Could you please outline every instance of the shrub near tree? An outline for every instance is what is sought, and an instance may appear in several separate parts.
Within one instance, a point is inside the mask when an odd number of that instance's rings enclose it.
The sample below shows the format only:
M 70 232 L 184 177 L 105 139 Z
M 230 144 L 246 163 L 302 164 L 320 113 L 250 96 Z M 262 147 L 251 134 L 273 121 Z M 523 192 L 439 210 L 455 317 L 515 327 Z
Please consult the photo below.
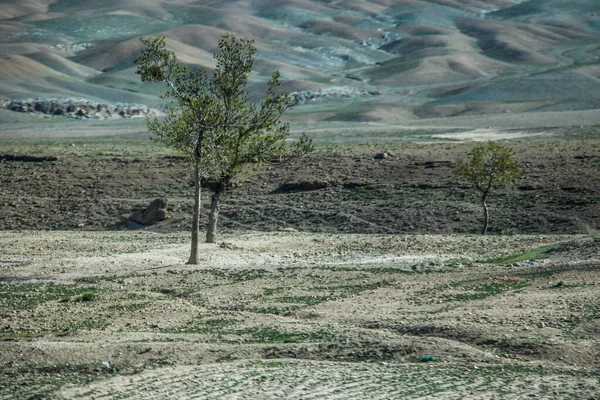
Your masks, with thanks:
M 489 219 L 489 210 L 487 204 L 487 200 L 494 187 L 506 185 L 520 177 L 520 172 L 516 162 L 513 158 L 514 154 L 514 150 L 493 141 L 488 141 L 490 142 L 477 144 L 473 150 L 471 159 L 467 161 L 459 159 L 455 171 L 457 175 L 474 189 L 481 196 L 480 198 L 483 209 L 484 219 L 482 234 L 486 234 L 488 229 Z
M 160 141 L 180 152 L 192 167 L 194 183 L 194 207 L 191 252 L 188 264 L 198 264 L 199 225 L 201 205 L 201 180 L 205 178 L 214 183 L 215 189 L 212 199 L 206 241 L 210 243 L 215 243 L 220 201 L 227 186 L 244 165 L 292 155 L 299 155 L 312 149 L 311 141 L 303 137 L 292 146 L 286 146 L 286 141 L 290 133 L 288 124 L 282 123 L 280 119 L 284 112 L 296 104 L 296 100 L 285 94 L 279 94 L 275 91 L 280 84 L 280 75 L 278 71 L 273 72 L 268 82 L 264 99 L 258 103 L 250 103 L 247 87 L 256 51 L 252 40 L 245 38 L 238 39 L 226 33 L 218 43 L 219 50 L 214 56 L 217 62 L 213 75 L 209 77 L 203 70 L 190 71 L 186 65 L 181 65 L 174 53 L 167 50 L 165 37 L 140 38 L 144 47 L 139 58 L 135 60 L 138 67 L 136 73 L 140 75 L 143 82 L 160 82 L 165 84 L 168 90 L 159 96 L 165 100 L 163 108 L 167 116 L 163 119 L 147 119 L 147 128 Z

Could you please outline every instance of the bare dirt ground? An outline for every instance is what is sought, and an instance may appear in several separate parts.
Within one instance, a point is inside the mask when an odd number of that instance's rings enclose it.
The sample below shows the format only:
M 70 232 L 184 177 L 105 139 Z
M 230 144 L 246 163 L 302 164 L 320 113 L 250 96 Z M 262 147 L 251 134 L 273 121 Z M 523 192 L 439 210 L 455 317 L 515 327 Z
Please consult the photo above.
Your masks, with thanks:
M 481 211 L 477 196 L 453 175 L 456 159 L 468 157 L 472 144 L 451 142 L 433 143 L 408 143 L 374 145 L 332 145 L 324 147 L 305 159 L 267 165 L 257 170 L 250 168 L 236 180 L 224 198 L 220 223 L 225 230 L 248 229 L 270 231 L 288 229 L 317 232 L 382 233 L 475 233 L 480 229 Z M 85 230 L 122 229 L 134 209 L 144 207 L 156 197 L 167 198 L 172 218 L 152 228 L 163 232 L 188 230 L 192 211 L 192 188 L 184 165 L 162 148 L 154 147 L 133 152 L 126 142 L 123 146 L 94 142 L 90 143 L 56 137 L 59 144 L 48 139 L 48 146 L 25 144 L 5 146 L 7 153 L 57 155 L 59 160 L 52 162 L 26 162 L 0 161 L 0 201 L 4 206 L 0 229 Z M 511 143 L 522 170 L 522 179 L 513 186 L 499 189 L 490 199 L 492 233 L 506 234 L 529 233 L 593 233 L 600 225 L 600 181 L 600 143 L 596 140 L 579 138 L 575 140 L 545 140 Z M 567 130 L 541 131 L 546 135 L 568 135 Z M 209 206 L 210 189 L 204 189 L 204 205 Z M 373 159 L 380 152 L 387 152 L 389 157 L 381 160 Z M 483 137 L 482 131 L 473 131 L 472 136 Z M 590 135 L 594 135 L 594 128 L 586 128 Z
M 598 127 L 544 128 L 540 130 L 498 131 L 504 139 L 517 134 L 523 141 L 511 141 L 524 176 L 515 186 L 498 190 L 490 201 L 493 236 L 478 237 L 481 210 L 473 193 L 452 175 L 456 158 L 466 157 L 473 144 L 438 140 L 433 134 L 461 134 L 460 140 L 478 139 L 495 130 L 438 129 L 433 131 L 415 129 L 362 137 L 351 129 L 340 137 L 333 133 L 309 158 L 247 169 L 226 193 L 220 220 L 222 234 L 217 245 L 202 245 L 200 266 L 186 266 L 192 201 L 190 182 L 177 157 L 146 139 L 141 123 L 89 124 L 33 121 L 2 125 L 2 154 L 57 156 L 56 162 L 0 161 L 0 200 L 4 205 L 0 222 L 0 399 L 142 398 L 285 399 L 356 398 L 550 398 L 596 399 L 600 391 L 599 326 L 600 240 L 598 236 L 600 193 Z M 157 197 L 169 199 L 171 218 L 145 230 L 128 231 L 127 216 Z M 204 189 L 205 206 L 211 190 Z M 385 151 L 388 158 L 374 158 Z
M 398 398 L 516 398 L 595 399 L 600 391 L 600 307 L 598 287 L 600 283 L 600 238 L 596 235 L 471 236 L 467 235 L 380 235 L 293 233 L 240 233 L 225 236 L 220 244 L 202 245 L 200 266 L 185 266 L 189 238 L 182 233 L 4 231 L 0 233 L 0 308 L 2 315 L 0 330 L 0 399 L 53 398 L 182 398 L 243 399 Z

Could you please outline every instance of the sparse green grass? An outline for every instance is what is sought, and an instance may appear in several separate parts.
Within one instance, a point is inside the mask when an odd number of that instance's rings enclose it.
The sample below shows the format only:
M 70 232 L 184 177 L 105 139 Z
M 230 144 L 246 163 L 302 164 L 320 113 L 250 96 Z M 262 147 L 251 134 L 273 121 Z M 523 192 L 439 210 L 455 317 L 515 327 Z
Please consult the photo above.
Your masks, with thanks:
M 557 245 L 551 245 L 549 246 L 544 246 L 540 247 L 521 253 L 506 257 L 486 260 L 486 263 L 495 264 L 508 264 L 520 262 L 529 261 L 540 258 L 542 258 L 545 253 Z
M 544 288 L 545 289 L 549 289 L 551 290 L 556 289 L 560 289 L 579 288 L 589 286 L 594 286 L 594 283 L 581 282 L 565 283 L 564 281 L 560 281 L 556 283 Z
M 127 372 L 128 367 L 107 369 L 101 363 L 93 364 L 86 364 L 67 363 L 63 364 L 38 364 L 22 365 L 12 368 L 11 367 L 5 368 L 0 376 L 0 396 L 10 396 L 1 398 L 8 399 L 39 399 L 52 398 L 51 393 L 60 388 L 66 385 L 83 385 L 109 377 Z
M 314 331 L 302 332 L 284 332 L 268 326 L 262 326 L 258 327 L 252 327 L 241 329 L 234 331 L 235 334 L 243 336 L 248 336 L 248 338 L 243 340 L 246 343 L 311 343 L 334 342 L 339 341 L 340 338 L 327 330 L 319 329 Z
M 141 310 L 149 306 L 152 303 L 149 301 L 143 301 L 141 302 L 121 302 L 106 307 L 105 310 L 110 311 L 129 312 L 133 312 Z
M 173 353 L 159 353 L 159 349 L 169 348 L 179 356 L 181 349 L 206 346 L 216 352 L 211 359 L 226 365 L 242 357 L 235 351 L 247 344 L 254 357 L 274 358 L 274 363 L 269 368 L 283 368 L 281 360 L 292 358 L 359 366 L 365 368 L 385 364 L 386 369 L 409 365 L 411 373 L 424 372 L 417 377 L 427 384 L 418 386 L 406 384 L 405 398 L 446 393 L 453 382 L 469 383 L 478 382 L 477 390 L 485 390 L 500 379 L 529 379 L 536 370 L 511 371 L 511 366 L 494 369 L 478 364 L 478 370 L 472 368 L 471 352 L 465 356 L 465 362 L 456 362 L 435 345 L 423 347 L 429 336 L 461 341 L 449 331 L 448 336 L 435 330 L 416 333 L 405 331 L 407 342 L 386 341 L 388 335 L 408 327 L 435 327 L 437 323 L 474 305 L 466 303 L 520 291 L 526 295 L 529 290 L 544 290 L 547 296 L 557 296 L 561 290 L 590 289 L 582 284 L 585 278 L 561 277 L 566 283 L 553 285 L 539 278 L 556 273 L 556 269 L 482 265 L 476 262 L 469 268 L 448 268 L 443 275 L 422 275 L 393 262 L 336 264 L 335 241 L 323 251 L 327 257 L 334 257 L 333 264 L 309 264 L 291 260 L 286 264 L 260 268 L 182 268 L 172 265 L 126 270 L 107 277 L 78 279 L 75 285 L 53 285 L 46 283 L 0 285 L 0 308 L 11 299 L 17 299 L 15 315 L 26 320 L 30 310 L 35 310 L 36 322 L 19 325 L 9 321 L 11 329 L 0 329 L 0 341 L 9 347 L 14 341 L 25 347 L 48 341 L 76 343 L 89 341 L 94 336 L 101 341 L 104 333 L 128 335 L 125 344 L 135 343 L 134 352 L 136 366 L 146 369 L 180 365 Z M 361 296 L 360 306 L 368 303 L 361 300 L 380 299 L 380 288 L 410 290 L 413 295 L 403 304 L 400 296 L 390 296 L 399 306 L 384 319 L 390 324 L 369 328 L 351 322 L 341 324 L 337 316 L 328 322 L 325 302 L 347 299 L 345 304 L 352 305 L 352 296 Z M 46 375 L 47 380 L 31 378 L 33 372 L 22 371 L 12 379 L 32 382 L 33 387 L 14 392 L 19 400 L 50 392 L 69 384 L 82 386 L 87 381 L 69 380 L 65 375 L 78 373 L 92 381 L 124 372 L 106 370 L 101 365 L 89 373 L 60 366 L 37 368 L 35 373 Z M 543 346 L 548 338 L 524 339 L 490 337 L 488 342 L 480 341 L 476 331 L 466 327 L 467 343 L 476 349 L 494 352 L 499 358 L 490 359 L 491 363 L 545 361 L 538 353 L 527 357 L 531 344 Z M 598 304 L 569 304 L 560 320 L 546 322 L 546 327 L 561 330 L 563 339 L 589 339 L 592 334 L 585 323 L 598 317 Z M 364 245 L 348 236 L 344 237 L 339 248 L 367 258 L 374 254 L 384 254 L 390 244 L 377 238 Z M 500 320 L 484 318 L 476 323 L 492 328 L 510 329 L 519 325 L 509 318 Z M 142 244 L 144 236 L 117 234 L 99 242 L 130 242 Z M 64 319 L 58 319 L 48 313 L 57 309 L 73 309 Z M 390 377 L 374 386 L 380 388 L 386 385 L 399 386 L 399 378 Z M 489 390 L 499 397 L 511 395 L 500 386 Z M 265 383 L 273 378 L 264 370 L 255 377 Z M 4 388 L 5 377 L 0 377 L 0 399 L 7 393 Z M 559 251 L 568 250 L 575 246 L 569 241 Z M 535 394 L 548 394 L 550 389 L 540 388 Z M 167 310 L 177 309 L 172 318 Z M 181 238 L 168 236 L 165 242 Z M 373 320 L 383 321 L 380 313 Z M 277 315 L 253 315 L 253 312 Z M 369 291 L 378 291 L 372 298 Z M 424 359 L 430 354 L 436 359 Z M 112 316 L 119 321 L 113 325 Z M 222 287 L 228 295 L 219 292 Z
M 56 284 L 45 284 L 30 283 L 26 284 L 4 284 L 0 285 L 0 308 L 19 310 L 33 310 L 39 305 L 49 302 L 58 301 L 92 301 L 101 289 L 99 287 Z
M 223 334 L 231 331 L 231 326 L 241 323 L 241 320 L 230 318 L 232 319 L 222 318 L 217 318 L 213 319 L 206 319 L 197 321 L 195 320 L 190 321 L 187 326 L 179 328 L 158 328 L 158 332 L 169 333 L 184 333 L 189 334 L 193 333 L 202 334 Z
M 71 298 L 71 301 L 78 302 L 90 302 L 95 301 L 97 300 L 97 296 L 95 293 L 91 292 L 86 292 L 79 295 L 75 296 Z
M 263 289 L 264 296 L 268 296 L 279 295 L 273 298 L 265 299 L 269 303 L 273 303 L 273 305 L 265 306 L 256 306 L 249 309 L 253 312 L 268 314 L 283 314 L 298 310 L 303 308 L 320 304 L 326 302 L 347 298 L 353 295 L 367 291 L 390 285 L 391 283 L 387 281 L 382 281 L 352 285 L 309 286 L 305 287 L 281 287 L 267 288 Z
M 267 270 L 263 269 L 234 270 L 228 269 L 214 269 L 207 270 L 207 273 L 209 273 L 220 278 L 228 280 L 232 283 L 236 283 L 254 280 L 268 277 L 272 273 Z
M 518 281 L 520 282 L 506 283 L 477 283 L 466 285 L 455 285 L 456 288 L 460 288 L 469 291 L 465 293 L 453 294 L 448 294 L 444 295 L 444 301 L 451 302 L 466 301 L 481 300 L 486 298 L 504 293 L 504 292 L 517 290 L 528 286 L 527 281 Z

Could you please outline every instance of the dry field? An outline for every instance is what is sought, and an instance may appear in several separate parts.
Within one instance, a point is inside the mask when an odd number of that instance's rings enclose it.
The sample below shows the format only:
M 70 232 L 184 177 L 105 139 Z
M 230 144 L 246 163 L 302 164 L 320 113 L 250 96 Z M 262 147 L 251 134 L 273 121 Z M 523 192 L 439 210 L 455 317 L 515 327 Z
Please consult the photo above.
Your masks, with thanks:
M 175 154 L 149 140 L 142 120 L 85 121 L 0 110 L 0 399 L 277 399 L 490 399 L 495 398 L 600 399 L 600 207 L 600 57 L 598 0 L 559 1 L 465 0 L 363 1 L 136 1 L 6 0 L 0 10 L 0 100 L 34 97 L 81 98 L 104 102 L 156 104 L 159 86 L 139 82 L 133 62 L 141 48 L 138 36 L 164 35 L 182 62 L 211 71 L 216 43 L 225 32 L 257 39 L 257 57 L 248 92 L 255 98 L 274 69 L 281 70 L 285 91 L 298 93 L 303 103 L 286 115 L 296 136 L 306 131 L 319 148 L 306 159 L 245 170 L 226 193 L 220 221 L 223 234 L 217 245 L 203 245 L 201 265 L 185 266 L 192 203 L 189 178 Z M 524 176 L 516 185 L 498 190 L 490 200 L 492 236 L 478 237 L 481 211 L 472 192 L 452 175 L 456 159 L 468 155 L 474 140 L 510 140 Z M 158 196 L 169 199 L 171 218 L 145 230 L 131 231 L 126 217 Z M 57 157 L 45 162 L 10 161 L 5 154 Z
M 71 232 L 6 231 L 0 232 L 0 310 L 2 318 L 0 329 L 0 399 L 54 398 L 59 399 L 210 398 L 214 399 L 429 398 L 516 398 L 595 399 L 600 392 L 600 299 L 600 238 L 596 235 L 463 236 L 450 235 L 351 235 L 272 232 L 227 234 L 218 245 L 202 245 L 200 266 L 185 266 L 189 238 L 183 233 L 160 234 L 149 232 Z
M 186 266 L 192 192 L 183 166 L 165 149 L 148 140 L 140 122 L 69 122 L 6 114 L 0 141 L 4 153 L 58 157 L 46 162 L 0 161 L 0 201 L 5 205 L 0 230 L 0 399 L 148 398 L 283 399 L 531 398 L 596 399 L 599 393 L 600 269 L 598 151 L 597 126 L 509 130 L 470 130 L 466 128 L 400 129 L 380 135 L 354 127 L 319 137 L 318 151 L 307 159 L 246 170 L 227 193 L 222 210 L 222 235 L 217 245 L 202 245 L 200 266 Z M 479 237 L 480 210 L 469 190 L 451 175 L 456 157 L 466 157 L 472 144 L 455 141 L 484 139 L 497 134 L 515 148 L 524 176 L 515 186 L 497 191 L 491 200 L 493 236 Z M 125 220 L 134 208 L 147 205 L 154 197 L 168 197 L 172 217 L 147 230 L 128 231 Z M 386 150 L 390 156 L 378 161 L 373 155 Z

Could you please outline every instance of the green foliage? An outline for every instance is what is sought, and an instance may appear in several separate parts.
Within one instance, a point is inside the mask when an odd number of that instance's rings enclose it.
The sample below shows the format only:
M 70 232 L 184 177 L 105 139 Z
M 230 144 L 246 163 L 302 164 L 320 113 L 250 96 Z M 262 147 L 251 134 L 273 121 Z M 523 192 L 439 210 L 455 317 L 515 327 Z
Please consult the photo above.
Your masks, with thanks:
M 471 160 L 467 161 L 460 159 L 457 161 L 456 174 L 479 192 L 483 194 L 489 193 L 493 186 L 501 185 L 505 185 L 520 177 L 520 172 L 516 162 L 513 160 L 514 151 L 510 148 L 493 141 L 485 143 L 477 144 L 473 150 L 473 154 Z
M 143 82 L 161 82 L 166 84 L 168 90 L 160 96 L 165 100 L 163 107 L 167 116 L 163 119 L 148 119 L 147 126 L 157 139 L 177 150 L 194 166 L 195 202 L 192 235 L 192 250 L 189 263 L 196 264 L 200 202 L 200 181 L 203 177 L 215 183 L 215 194 L 212 199 L 206 242 L 214 243 L 219 208 L 220 196 L 236 174 L 248 163 L 259 163 L 276 158 L 299 155 L 312 150 L 312 143 L 304 137 L 292 146 L 286 146 L 286 140 L 290 134 L 289 125 L 280 120 L 285 111 L 297 104 L 297 100 L 284 93 L 279 93 L 280 73 L 275 70 L 268 81 L 264 99 L 258 103 L 251 102 L 246 88 L 254 65 L 255 46 L 253 40 L 246 38 L 239 39 L 229 34 L 224 34 L 218 44 L 219 51 L 214 55 L 216 66 L 211 78 L 202 70 L 191 72 L 186 65 L 182 66 L 174 53 L 167 50 L 165 37 L 140 38 L 145 46 L 136 62 L 138 66 L 136 73 L 140 75 Z
M 166 84 L 167 90 L 159 96 L 165 100 L 162 108 L 167 117 L 163 119 L 152 118 L 147 120 L 148 130 L 153 133 L 155 138 L 176 150 L 189 161 L 198 166 L 204 174 L 209 173 L 214 161 L 215 131 L 210 129 L 212 124 L 218 124 L 219 109 L 219 102 L 210 89 L 211 83 L 203 70 L 191 72 L 186 65 L 182 66 L 173 52 L 166 50 L 166 42 L 164 37 L 140 38 L 144 46 L 140 56 L 134 61 L 138 66 L 136 73 L 140 75 L 143 82 L 161 82 Z
M 190 71 L 186 65 L 182 66 L 174 53 L 167 50 L 165 37 L 140 38 L 145 46 L 136 62 L 138 66 L 136 73 L 140 75 L 143 82 L 163 82 L 168 90 L 160 95 L 165 101 L 163 108 L 167 118 L 148 120 L 147 126 L 157 139 L 177 150 L 189 160 L 199 164 L 203 175 L 217 182 L 228 183 L 244 164 L 262 162 L 286 155 L 292 155 L 312 150 L 310 141 L 304 137 L 293 146 L 287 147 L 286 140 L 289 135 L 289 125 L 279 121 L 284 112 L 296 104 L 296 100 L 286 94 L 278 93 L 277 89 L 280 85 L 280 73 L 274 70 L 268 82 L 264 99 L 258 103 L 251 103 L 246 89 L 253 67 L 256 50 L 253 40 L 225 34 L 219 41 L 219 52 L 214 55 L 216 66 L 213 76 L 209 78 L 203 70 Z
M 489 220 L 489 213 L 486 200 L 492 189 L 495 186 L 505 185 L 516 179 L 520 178 L 520 172 L 516 162 L 513 158 L 514 152 L 511 148 L 504 146 L 493 141 L 486 142 L 488 143 L 477 144 L 473 150 L 473 154 L 470 161 L 458 160 L 455 172 L 458 176 L 472 186 L 481 196 L 481 201 L 484 211 L 484 224 L 482 233 L 486 234 Z

